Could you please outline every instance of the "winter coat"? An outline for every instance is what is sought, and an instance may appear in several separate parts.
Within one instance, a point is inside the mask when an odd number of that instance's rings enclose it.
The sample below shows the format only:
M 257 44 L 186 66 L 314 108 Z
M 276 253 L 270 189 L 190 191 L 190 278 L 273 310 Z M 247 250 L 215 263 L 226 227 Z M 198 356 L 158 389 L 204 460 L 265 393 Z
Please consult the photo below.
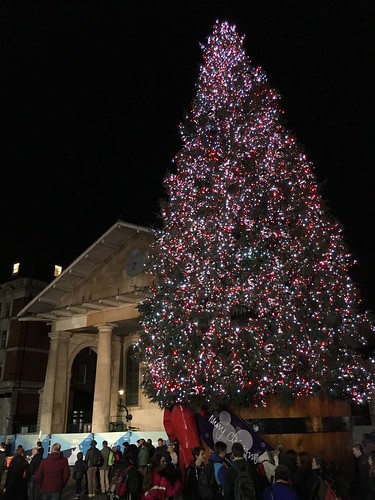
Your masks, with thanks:
M 73 476 L 72 474 L 73 479 L 82 479 L 84 478 L 88 468 L 87 462 L 82 459 L 77 459 L 74 465 L 73 472 Z
M 103 463 L 100 467 L 101 470 L 105 470 L 109 468 L 108 460 L 109 458 L 110 453 L 112 453 L 111 449 L 108 446 L 104 446 L 100 451 L 101 454 L 103 458 Z
M 70 468 L 67 460 L 61 452 L 51 452 L 46 458 L 42 460 L 36 474 L 36 480 L 40 487 L 41 493 L 62 492 L 70 477 Z
M 146 492 L 141 495 L 141 500 L 154 500 L 156 499 L 161 500 L 165 500 L 169 497 L 176 495 L 182 490 L 182 482 L 178 481 L 172 486 L 170 482 L 164 477 L 160 475 L 157 471 L 153 471 L 152 480 L 152 486 L 150 490 Z
M 15 455 L 12 460 L 8 469 L 4 486 L 5 493 L 4 498 L 8 500 L 27 500 L 28 497 L 27 492 L 27 477 L 29 470 L 29 464 L 23 456 L 19 455 Z
M 209 462 L 213 462 L 214 464 L 215 477 L 216 481 L 222 490 L 224 487 L 225 478 L 227 473 L 227 468 L 224 464 L 224 460 L 216 454 L 217 453 L 212 452 L 209 458 Z
M 30 477 L 37 474 L 36 473 L 38 469 L 43 458 L 41 453 L 37 452 L 32 458 L 29 465 L 29 477 Z
M 198 487 L 200 474 L 204 466 L 202 465 L 199 467 L 196 466 L 194 461 L 187 466 L 185 472 L 184 483 L 183 498 L 186 500 L 200 500 L 199 489 Z

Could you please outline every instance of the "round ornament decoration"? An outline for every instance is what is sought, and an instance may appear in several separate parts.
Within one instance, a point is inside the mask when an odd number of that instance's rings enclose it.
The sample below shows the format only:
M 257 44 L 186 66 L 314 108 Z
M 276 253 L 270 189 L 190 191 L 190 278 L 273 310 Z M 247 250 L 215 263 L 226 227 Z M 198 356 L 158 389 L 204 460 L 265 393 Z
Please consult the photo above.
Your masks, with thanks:
M 289 360 L 284 360 L 282 363 L 282 365 L 283 371 L 288 373 L 293 371 L 295 366 L 294 363 Z
M 264 346 L 264 350 L 266 355 L 270 355 L 275 351 L 275 347 L 274 344 L 270 343 Z

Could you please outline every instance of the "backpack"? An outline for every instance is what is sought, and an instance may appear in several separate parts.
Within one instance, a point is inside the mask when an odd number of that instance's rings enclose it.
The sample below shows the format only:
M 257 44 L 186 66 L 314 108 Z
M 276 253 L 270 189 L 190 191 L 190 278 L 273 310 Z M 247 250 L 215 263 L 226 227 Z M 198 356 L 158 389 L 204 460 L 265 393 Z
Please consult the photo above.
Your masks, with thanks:
M 320 478 L 320 483 L 319 492 L 320 498 L 323 494 L 325 500 L 336 500 L 339 498 L 334 491 L 327 480 L 321 479 Z
M 214 464 L 213 462 L 209 462 L 203 466 L 200 472 L 198 482 L 198 489 L 200 498 L 205 499 L 210 499 L 214 498 L 217 494 L 219 490 L 219 486 L 216 480 L 215 475 Z
M 324 480 L 324 481 L 326 488 L 325 496 L 325 500 L 337 500 L 338 498 L 336 494 L 328 482 L 329 481 Z
M 120 499 L 124 499 L 129 491 L 132 495 L 132 489 L 134 493 L 134 483 L 132 487 L 128 488 L 129 475 L 129 470 L 132 469 L 137 476 L 137 482 L 135 485 L 138 490 L 137 494 L 138 492 L 140 495 L 143 481 L 143 475 L 136 469 L 134 465 L 130 465 L 124 469 L 118 469 L 118 478 L 114 488 L 114 494 L 112 498 L 115 500 Z M 134 476 L 131 479 L 131 481 L 135 479 Z
M 235 481 L 234 494 L 234 500 L 256 500 L 257 497 L 255 489 L 254 480 L 249 470 L 248 464 L 245 468 L 238 471 Z

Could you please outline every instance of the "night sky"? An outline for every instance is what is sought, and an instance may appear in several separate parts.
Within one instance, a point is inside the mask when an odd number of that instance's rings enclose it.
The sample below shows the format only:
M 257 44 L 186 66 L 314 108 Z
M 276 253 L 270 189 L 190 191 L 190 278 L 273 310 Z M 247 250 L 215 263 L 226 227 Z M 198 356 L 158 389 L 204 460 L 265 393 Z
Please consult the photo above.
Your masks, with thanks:
M 38 259 L 67 266 L 119 219 L 138 225 L 159 226 L 159 199 L 163 196 L 162 181 L 165 173 L 173 168 L 172 160 L 180 147 L 178 126 L 195 95 L 199 69 L 203 61 L 200 46 L 210 34 L 216 19 L 230 21 L 244 35 L 247 54 L 254 65 L 263 66 L 271 84 L 280 93 L 288 127 L 304 147 L 308 158 L 312 162 L 323 195 L 333 214 L 343 225 L 345 238 L 359 265 L 350 272 L 362 292 L 366 309 L 375 310 L 374 214 L 375 6 L 373 0 L 352 2 L 330 1 L 164 1 L 91 0 L 62 2 L 3 0 L 0 14 L 0 87 L 2 134 L 0 265 L 4 268 L 17 260 Z

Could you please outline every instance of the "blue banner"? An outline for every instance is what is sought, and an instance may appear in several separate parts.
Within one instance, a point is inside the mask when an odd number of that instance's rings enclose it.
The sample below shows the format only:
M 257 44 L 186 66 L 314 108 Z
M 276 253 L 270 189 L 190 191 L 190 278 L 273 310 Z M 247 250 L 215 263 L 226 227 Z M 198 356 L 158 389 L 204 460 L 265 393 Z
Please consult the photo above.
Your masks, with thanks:
M 196 413 L 196 419 L 198 431 L 201 439 L 209 448 L 213 449 L 214 443 L 221 441 L 227 444 L 228 456 L 231 452 L 233 443 L 240 442 L 243 446 L 246 454 L 247 460 L 252 460 L 256 463 L 259 456 L 266 451 L 270 451 L 274 449 L 272 445 L 263 439 L 259 434 L 255 432 L 254 428 L 244 420 L 238 417 L 233 413 L 226 409 L 221 411 L 202 413 Z

